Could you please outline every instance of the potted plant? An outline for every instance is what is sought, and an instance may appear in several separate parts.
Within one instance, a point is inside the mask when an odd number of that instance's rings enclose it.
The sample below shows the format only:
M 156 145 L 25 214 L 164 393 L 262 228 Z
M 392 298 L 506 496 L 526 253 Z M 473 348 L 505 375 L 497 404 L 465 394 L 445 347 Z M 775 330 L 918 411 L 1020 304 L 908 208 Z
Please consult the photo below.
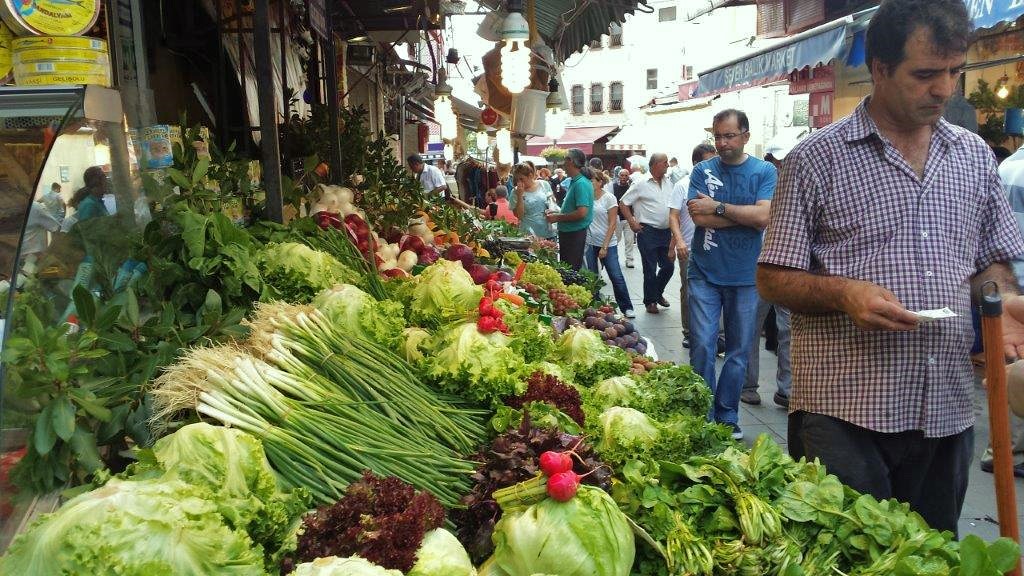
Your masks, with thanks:
M 540 155 L 546 159 L 551 164 L 560 164 L 565 158 L 567 154 L 567 150 L 556 146 L 549 146 L 541 151 Z

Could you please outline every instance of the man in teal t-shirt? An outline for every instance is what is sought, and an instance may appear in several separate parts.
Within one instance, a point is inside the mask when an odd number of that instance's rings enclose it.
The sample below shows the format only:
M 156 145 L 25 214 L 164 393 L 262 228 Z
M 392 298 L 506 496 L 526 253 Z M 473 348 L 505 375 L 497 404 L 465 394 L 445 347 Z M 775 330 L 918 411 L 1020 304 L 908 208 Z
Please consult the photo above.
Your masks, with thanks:
M 583 151 L 577 148 L 572 148 L 567 151 L 564 168 L 570 177 L 570 185 L 562 204 L 560 213 L 549 213 L 546 220 L 550 223 L 557 223 L 558 230 L 560 259 L 572 266 L 574 270 L 579 270 L 583 264 L 587 230 L 593 218 L 594 189 L 593 184 L 588 176 L 589 168 L 585 172 L 586 157 Z

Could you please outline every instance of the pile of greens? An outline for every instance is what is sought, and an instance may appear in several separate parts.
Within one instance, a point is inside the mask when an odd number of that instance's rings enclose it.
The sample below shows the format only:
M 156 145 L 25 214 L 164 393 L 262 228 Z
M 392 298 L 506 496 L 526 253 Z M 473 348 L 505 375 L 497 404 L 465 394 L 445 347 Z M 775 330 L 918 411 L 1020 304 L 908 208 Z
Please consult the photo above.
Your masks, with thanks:
M 908 506 L 889 499 L 881 502 L 844 486 L 816 462 L 795 462 L 765 435 L 759 437 L 749 452 L 731 447 L 718 455 L 693 457 L 680 464 L 631 462 L 623 469 L 623 480 L 613 490 L 616 501 L 648 533 L 650 546 L 643 550 L 637 566 L 640 574 L 778 574 L 784 576 L 808 576 L 834 573 L 867 576 L 998 575 L 1009 569 L 1020 553 L 1017 545 L 1003 538 L 987 546 L 973 535 L 958 543 L 949 534 L 930 529 Z
M 317 294 L 338 284 L 353 284 L 359 282 L 360 277 L 358 273 L 345 266 L 328 254 L 311 248 L 298 242 L 285 242 L 268 246 L 260 253 L 259 263 L 267 288 L 263 300 L 281 300 L 289 302 L 305 303 L 311 301 Z

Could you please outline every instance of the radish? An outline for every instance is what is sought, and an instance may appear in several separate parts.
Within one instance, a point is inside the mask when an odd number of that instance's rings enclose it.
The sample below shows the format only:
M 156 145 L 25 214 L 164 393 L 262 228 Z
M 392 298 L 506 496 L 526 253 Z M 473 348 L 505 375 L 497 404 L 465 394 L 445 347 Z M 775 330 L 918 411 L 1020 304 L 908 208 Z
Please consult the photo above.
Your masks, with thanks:
M 551 477 L 559 473 L 571 471 L 573 466 L 573 461 L 571 455 L 566 452 L 545 451 L 540 457 L 540 466 L 545 475 Z
M 575 495 L 579 486 L 581 477 L 571 470 L 559 472 L 549 477 L 547 483 L 547 494 L 553 499 L 560 502 L 566 502 L 572 499 Z

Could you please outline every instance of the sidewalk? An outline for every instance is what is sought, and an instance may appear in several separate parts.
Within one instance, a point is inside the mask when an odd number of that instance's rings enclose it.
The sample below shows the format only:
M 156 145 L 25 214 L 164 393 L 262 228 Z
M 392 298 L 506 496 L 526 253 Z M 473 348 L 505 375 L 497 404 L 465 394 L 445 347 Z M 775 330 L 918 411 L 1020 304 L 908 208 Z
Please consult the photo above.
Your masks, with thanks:
M 980 471 L 978 461 L 988 445 L 989 427 L 986 400 L 978 380 L 976 384 L 975 409 L 977 420 L 975 428 L 975 457 L 970 469 L 970 481 L 960 523 L 960 535 L 975 534 L 989 542 L 999 536 L 993 475 Z M 623 260 L 622 267 L 637 314 L 635 325 L 642 335 L 651 340 L 660 359 L 680 363 L 689 363 L 688 351 L 682 347 L 678 272 L 669 285 L 665 295 L 671 306 L 656 315 L 647 314 L 642 304 L 642 272 L 638 254 L 634 269 L 627 269 Z M 770 434 L 781 446 L 786 447 L 787 412 L 773 403 L 772 398 L 775 391 L 776 356 L 763 348 L 763 338 L 760 342 L 760 367 L 759 390 L 763 403 L 757 407 L 741 403 L 739 423 L 745 435 L 745 441 L 749 446 L 757 436 L 763 433 Z M 1016 483 L 1019 525 L 1024 526 L 1024 479 L 1017 478 Z M 611 295 L 610 285 L 604 289 L 605 294 Z

